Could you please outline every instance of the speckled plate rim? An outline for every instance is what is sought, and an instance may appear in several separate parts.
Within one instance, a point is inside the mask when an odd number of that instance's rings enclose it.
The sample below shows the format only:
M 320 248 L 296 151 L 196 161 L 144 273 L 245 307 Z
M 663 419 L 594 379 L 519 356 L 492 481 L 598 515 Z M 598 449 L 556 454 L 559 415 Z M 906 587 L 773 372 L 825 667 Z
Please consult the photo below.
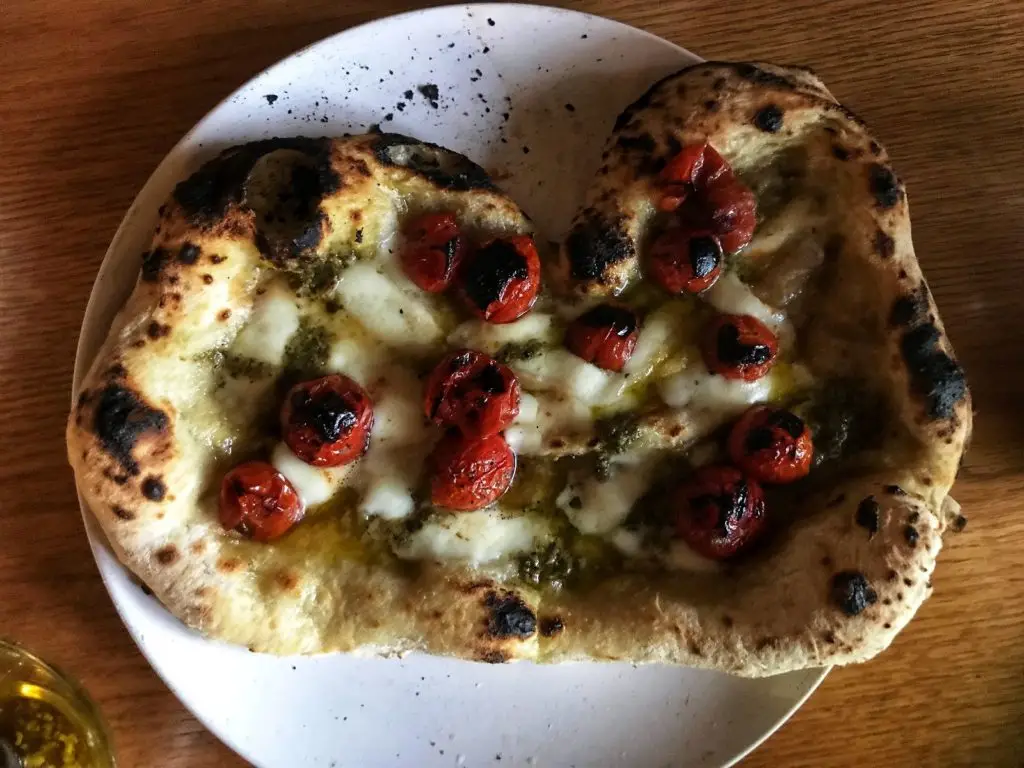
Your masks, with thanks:
M 370 29 L 385 22 L 410 21 L 427 14 L 472 8 L 474 13 L 495 15 L 513 5 L 524 14 L 539 12 L 579 17 L 580 22 L 613 24 L 632 35 L 640 35 L 660 44 L 674 47 L 681 53 L 699 61 L 699 57 L 653 34 L 616 21 L 568 9 L 525 3 L 481 3 L 471 5 L 453 4 L 415 10 L 377 19 L 344 29 L 298 50 L 254 75 L 219 102 L 178 141 L 156 168 L 134 199 L 119 226 L 105 254 L 89 297 L 76 350 L 72 393 L 76 392 L 107 331 L 109 321 L 99 317 L 117 260 L 122 241 L 140 211 L 157 207 L 162 201 L 155 193 L 167 188 L 197 162 L 193 139 L 215 113 L 270 73 L 317 48 L 336 45 L 346 36 L 364 34 Z M 125 627 L 147 661 L 160 678 L 189 711 L 224 743 L 241 756 L 251 759 L 248 748 L 231 734 L 210 724 L 183 693 L 174 679 L 165 672 L 152 650 L 143 642 L 134 623 L 126 616 L 125 606 L 115 593 L 124 584 L 114 583 L 134 580 L 113 554 L 103 532 L 79 495 L 79 502 L 86 531 L 101 578 Z M 815 676 L 806 683 L 804 691 L 763 734 L 721 765 L 734 766 L 761 745 L 791 717 L 819 687 L 832 668 L 816 669 Z

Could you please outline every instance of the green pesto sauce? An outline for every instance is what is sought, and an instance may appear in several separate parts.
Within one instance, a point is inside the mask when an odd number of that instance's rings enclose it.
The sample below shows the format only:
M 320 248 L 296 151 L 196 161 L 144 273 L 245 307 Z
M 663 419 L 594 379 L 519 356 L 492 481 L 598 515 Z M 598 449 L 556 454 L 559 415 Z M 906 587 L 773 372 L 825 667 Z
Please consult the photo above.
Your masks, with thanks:
M 290 374 L 304 377 L 319 374 L 325 369 L 328 360 L 331 337 L 327 330 L 323 327 L 303 321 L 285 349 L 284 359 L 286 372 Z
M 636 445 L 641 437 L 641 431 L 636 414 L 631 411 L 613 415 L 600 420 L 595 423 L 595 431 L 601 442 L 601 448 L 606 452 L 613 455 L 626 452 Z
M 312 256 L 297 260 L 286 268 L 290 287 L 300 296 L 319 296 L 333 289 L 339 280 L 342 273 L 357 257 L 352 253 L 329 253 L 319 257 Z
M 524 342 L 511 342 L 502 346 L 495 355 L 495 359 L 502 363 L 506 364 L 518 361 L 524 361 L 532 359 L 541 353 L 545 349 L 547 345 L 539 339 L 531 339 Z

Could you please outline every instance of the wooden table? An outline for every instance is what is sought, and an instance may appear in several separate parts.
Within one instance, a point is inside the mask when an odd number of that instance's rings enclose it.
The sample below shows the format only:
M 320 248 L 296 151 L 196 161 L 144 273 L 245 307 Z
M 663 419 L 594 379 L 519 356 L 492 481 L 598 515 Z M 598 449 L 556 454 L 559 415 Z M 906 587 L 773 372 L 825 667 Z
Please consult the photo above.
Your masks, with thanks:
M 976 435 L 955 492 L 971 522 L 942 555 L 932 598 L 888 653 L 869 665 L 835 671 L 805 707 L 747 762 L 751 765 L 1020 765 L 1024 760 L 1024 518 L 1019 513 L 1024 481 L 1024 270 L 1024 4 L 1019 1 L 829 2 L 596 0 L 569 5 L 640 26 L 711 58 L 769 60 L 813 65 L 842 101 L 867 118 L 889 149 L 913 199 L 916 249 L 975 393 Z M 182 707 L 149 668 L 115 615 L 87 547 L 64 454 L 63 433 L 77 332 L 91 284 L 106 246 L 134 195 L 166 152 L 218 100 L 266 66 L 306 44 L 373 17 L 422 5 L 404 0 L 360 1 L 217 0 L 201 4 L 164 0 L 0 0 L 0 527 L 0 633 L 13 635 L 80 677 L 106 711 L 124 766 L 197 768 L 241 764 Z

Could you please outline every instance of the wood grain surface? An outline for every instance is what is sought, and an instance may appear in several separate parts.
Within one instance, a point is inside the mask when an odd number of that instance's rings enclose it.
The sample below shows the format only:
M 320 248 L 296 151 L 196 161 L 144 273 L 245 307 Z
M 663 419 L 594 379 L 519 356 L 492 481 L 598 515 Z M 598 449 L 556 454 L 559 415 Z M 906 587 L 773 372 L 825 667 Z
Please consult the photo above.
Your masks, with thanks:
M 1024 478 L 1024 135 L 1024 4 L 1019 0 L 896 2 L 595 0 L 567 5 L 642 27 L 713 59 L 761 59 L 813 66 L 843 102 L 865 117 L 887 146 L 910 192 L 916 249 L 975 394 L 976 436 L 955 491 L 971 524 L 943 550 L 933 597 L 888 652 L 870 664 L 833 672 L 806 706 L 745 764 L 818 766 L 1021 765 L 1024 761 L 1024 522 L 1020 512 Z M 137 190 L 176 140 L 224 96 L 266 66 L 300 47 L 362 21 L 421 5 L 403 0 L 216 0 L 204 3 L 145 0 L 0 0 L 0 585 L 0 634 L 13 636 L 80 677 L 110 720 L 123 766 L 199 768 L 242 764 L 189 714 L 152 672 L 124 630 L 99 579 L 84 536 L 62 442 L 75 345 L 90 286 L 109 240 Z

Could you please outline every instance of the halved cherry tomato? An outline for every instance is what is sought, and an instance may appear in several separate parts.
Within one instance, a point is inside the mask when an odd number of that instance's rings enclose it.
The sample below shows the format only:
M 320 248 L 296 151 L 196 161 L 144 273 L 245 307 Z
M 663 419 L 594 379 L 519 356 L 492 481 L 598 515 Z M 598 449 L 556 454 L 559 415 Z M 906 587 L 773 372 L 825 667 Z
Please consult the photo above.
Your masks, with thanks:
M 668 211 L 675 211 L 694 190 L 697 178 L 703 166 L 707 141 L 687 145 L 667 163 L 660 173 L 660 178 L 664 193 L 658 205 L 661 210 Z
M 813 444 L 810 430 L 804 421 L 788 410 L 759 404 L 748 410 L 733 427 L 728 438 L 728 449 L 731 460 L 748 474 L 761 482 L 783 484 L 793 482 L 809 474 L 813 455 Z
M 751 241 L 756 222 L 756 200 L 751 190 L 737 178 L 725 159 L 707 141 L 686 146 L 666 164 L 659 175 L 662 194 L 657 206 L 664 211 L 675 212 L 684 228 L 696 231 L 708 231 L 719 238 L 722 249 L 728 253 L 737 251 Z
M 359 458 L 367 449 L 373 422 L 373 410 L 370 398 L 358 383 L 341 374 L 334 374 L 317 379 L 296 384 L 286 395 L 281 414 L 282 430 L 285 442 L 297 457 L 309 464 L 322 467 L 340 466 Z
M 773 365 L 778 351 L 778 340 L 772 331 L 755 317 L 748 315 L 735 315 L 723 314 L 715 317 L 705 331 L 702 346 L 703 359 L 709 370 L 726 378 L 754 381 L 764 376 Z
M 428 419 L 439 425 L 456 427 L 464 436 L 475 438 L 496 434 L 509 425 L 519 413 L 520 399 L 520 386 L 511 369 L 482 353 L 471 350 L 460 350 L 443 359 L 433 370 L 427 381 L 425 399 L 425 411 Z
M 487 321 L 498 324 L 512 322 L 528 312 L 535 302 L 540 284 L 540 261 L 533 238 L 525 234 L 491 241 L 467 257 L 460 278 L 461 290 L 466 303 L 472 312 Z
M 410 222 L 404 229 L 406 241 L 399 255 L 405 274 L 423 290 L 434 293 L 444 291 L 454 278 L 464 256 L 466 248 L 455 217 L 452 213 L 427 213 Z
M 722 247 L 717 237 L 707 232 L 692 232 L 676 225 L 656 238 L 649 249 L 648 268 L 655 280 L 672 294 L 703 292 L 716 282 L 721 273 Z
M 753 542 L 764 530 L 766 518 L 763 492 L 757 481 L 744 475 L 739 469 L 725 465 L 709 465 L 699 469 L 676 491 L 676 534 L 698 553 L 710 558 L 723 559 L 733 556 Z
M 566 346 L 573 354 L 605 370 L 620 371 L 633 353 L 638 337 L 638 321 L 635 313 L 626 307 L 610 304 L 601 304 L 585 312 L 574 320 L 568 328 L 565 339 Z
M 431 500 L 434 505 L 460 511 L 476 510 L 491 504 L 507 491 L 512 482 L 516 467 L 516 456 L 502 435 L 492 435 L 478 439 L 471 439 L 453 432 L 447 435 L 438 443 L 432 456 L 433 473 L 431 481 Z
M 262 461 L 251 461 L 239 465 L 226 474 L 222 481 L 219 500 L 219 518 L 224 528 L 237 530 L 244 535 L 257 541 L 266 542 L 279 538 L 304 516 L 304 509 L 301 499 L 287 479 L 270 464 Z

